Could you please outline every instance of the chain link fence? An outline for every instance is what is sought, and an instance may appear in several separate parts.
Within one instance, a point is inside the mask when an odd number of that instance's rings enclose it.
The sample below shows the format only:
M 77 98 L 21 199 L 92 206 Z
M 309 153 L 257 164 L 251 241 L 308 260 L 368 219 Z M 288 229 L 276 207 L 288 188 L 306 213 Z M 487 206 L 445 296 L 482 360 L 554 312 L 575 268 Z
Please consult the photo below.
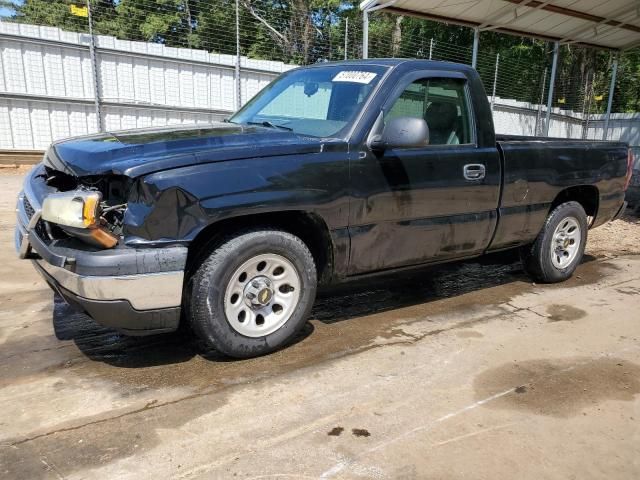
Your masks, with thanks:
M 219 119 L 244 103 L 281 72 L 300 64 L 362 58 L 362 16 L 356 1 L 330 0 L 319 2 L 303 0 L 0 0 L 0 34 L 4 36 L 2 85 L 0 91 L 25 94 L 24 101 L 37 94 L 70 98 L 86 111 L 87 131 Z M 545 118 L 553 46 L 549 42 L 485 32 L 481 36 L 476 66 L 493 107 L 498 130 L 507 133 L 541 134 Z M 571 46 L 563 46 L 554 92 L 551 135 L 591 138 L 597 136 L 606 107 L 613 55 Z M 469 28 L 391 14 L 381 10 L 369 15 L 369 57 L 420 58 L 471 64 L 473 33 Z M 640 111 L 640 80 L 622 56 L 613 101 L 613 111 Z M 30 35 L 38 47 L 17 49 L 5 42 Z M 47 63 L 60 61 L 63 69 L 58 78 L 47 72 Z M 69 52 L 70 47 L 83 49 L 75 60 Z M 60 88 L 49 88 L 52 82 L 64 83 Z M 55 115 L 56 107 L 47 107 L 50 115 Z M 133 107 L 150 111 L 131 113 Z M 18 68 L 15 55 L 23 55 Z M 159 113 L 158 106 L 173 108 Z M 50 132 L 53 139 L 60 133 Z M 625 55 L 640 55 L 637 51 Z
M 0 20 L 39 25 L 54 26 L 64 30 L 111 36 L 124 40 L 158 43 L 170 47 L 206 50 L 210 52 L 302 65 L 319 62 L 362 57 L 362 16 L 355 1 L 327 0 L 323 2 L 304 0 L 94 0 L 87 2 L 80 0 L 0 0 Z M 390 14 L 381 10 L 370 15 L 369 26 L 369 57 L 425 58 L 471 64 L 473 34 L 469 28 Z M 504 35 L 488 32 L 482 34 L 477 68 L 489 91 L 493 90 L 495 77 L 496 96 L 538 104 L 543 83 L 548 82 L 552 47 L 548 42 L 523 38 L 505 43 Z M 595 51 L 564 45 L 560 54 L 569 60 L 561 64 L 556 82 L 555 107 L 580 113 L 590 108 L 595 113 L 602 113 L 605 108 L 611 64 L 610 59 L 596 58 Z M 623 61 L 619 78 L 625 79 L 620 86 L 635 90 L 634 111 L 640 110 L 640 81 L 626 78 L 635 76 L 632 71 L 625 75 Z M 614 100 L 615 110 L 620 111 L 626 106 Z M 493 75 L 499 62 L 498 75 Z

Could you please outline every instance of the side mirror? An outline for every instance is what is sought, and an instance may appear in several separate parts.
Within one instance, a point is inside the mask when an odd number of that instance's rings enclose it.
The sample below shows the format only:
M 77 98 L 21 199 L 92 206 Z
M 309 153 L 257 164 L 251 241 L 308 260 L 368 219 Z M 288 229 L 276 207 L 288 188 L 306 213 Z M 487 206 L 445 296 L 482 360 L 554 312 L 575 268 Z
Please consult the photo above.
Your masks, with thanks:
M 417 148 L 429 145 L 429 129 L 425 120 L 420 118 L 410 117 L 399 117 L 391 120 L 384 128 L 381 134 L 373 136 L 370 140 L 369 145 L 373 150 L 383 150 L 387 148 Z

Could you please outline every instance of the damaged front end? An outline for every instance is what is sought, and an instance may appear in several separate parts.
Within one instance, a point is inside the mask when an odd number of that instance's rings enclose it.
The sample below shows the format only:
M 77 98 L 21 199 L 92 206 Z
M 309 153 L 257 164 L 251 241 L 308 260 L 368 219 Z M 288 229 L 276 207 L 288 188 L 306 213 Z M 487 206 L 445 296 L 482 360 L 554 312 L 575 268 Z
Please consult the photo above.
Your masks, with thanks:
M 179 325 L 185 267 L 188 249 L 180 246 L 165 248 L 132 248 L 125 244 L 124 218 L 127 210 L 127 199 L 135 181 L 125 176 L 106 174 L 91 176 L 78 176 L 52 168 L 45 163 L 37 166 L 25 177 L 24 189 L 18 196 L 15 246 L 20 258 L 31 259 L 35 268 L 52 288 L 71 305 L 86 313 L 99 323 L 129 334 L 136 335 L 173 331 Z
M 77 238 L 90 245 L 100 248 L 113 248 L 120 242 L 123 232 L 123 220 L 127 205 L 126 200 L 132 181 L 128 177 L 111 175 L 102 175 L 98 177 L 79 177 L 45 167 L 41 175 L 46 185 L 54 191 L 43 199 L 41 217 L 44 224 L 44 230 L 50 241 L 70 237 Z

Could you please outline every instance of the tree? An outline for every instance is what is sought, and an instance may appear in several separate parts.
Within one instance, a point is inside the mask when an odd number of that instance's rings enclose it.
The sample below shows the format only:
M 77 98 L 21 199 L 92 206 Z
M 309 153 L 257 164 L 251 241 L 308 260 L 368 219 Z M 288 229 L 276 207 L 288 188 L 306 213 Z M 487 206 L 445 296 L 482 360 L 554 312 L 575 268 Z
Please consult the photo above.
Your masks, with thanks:
M 614 101 L 615 111 L 640 112 L 640 47 L 624 53 L 620 58 L 620 65 L 618 75 L 618 80 L 614 94 Z
M 52 26 L 69 31 L 88 32 L 88 22 L 86 17 L 76 16 L 71 13 L 70 5 L 78 5 L 83 6 L 87 3 L 82 0 L 75 1 L 67 0 L 25 0 L 21 2 L 9 0 L 0 0 L 0 6 L 15 12 L 9 20 L 21 23 Z M 93 22 L 103 34 L 115 34 L 114 23 L 117 17 L 114 0 L 91 0 Z
M 348 58 L 359 58 L 362 54 L 362 14 L 359 8 L 359 0 L 240 0 L 240 53 L 252 58 L 284 61 L 290 63 L 305 64 L 344 58 L 345 20 L 349 19 Z M 90 0 L 94 32 L 124 39 L 162 43 L 168 46 L 196 48 L 227 54 L 236 54 L 236 0 Z M 410 57 L 471 63 L 472 29 L 462 26 L 439 23 L 410 16 L 398 16 L 382 10 L 369 15 L 369 57 Z M 541 40 L 512 36 L 489 31 L 482 33 L 477 69 L 490 93 L 493 85 L 497 53 L 500 57 L 497 91 L 498 96 L 539 103 L 546 68 L 547 90 L 552 53 L 551 44 Z M 603 96 L 603 101 L 592 101 L 592 112 L 603 111 L 606 105 L 612 60 L 611 52 L 569 45 L 561 46 L 555 92 L 554 105 L 581 111 L 587 98 Z M 71 15 L 70 4 L 84 5 L 86 0 L 0 0 L 0 6 L 10 9 L 12 13 L 5 21 L 54 26 L 65 30 L 88 32 L 87 18 Z M 621 54 L 618 79 L 614 95 L 614 111 L 640 111 L 640 48 Z
M 273 48 L 274 44 L 281 54 L 281 60 L 306 64 L 326 58 L 331 42 L 331 29 L 334 23 L 339 23 L 339 8 L 349 8 L 348 3 L 340 0 L 241 0 L 242 5 L 256 21 L 256 43 L 249 48 L 249 53 L 262 57 L 267 50 L 276 53 Z
M 150 41 L 175 46 L 189 46 L 190 27 L 188 23 L 184 0 L 155 0 L 151 8 L 149 3 L 138 0 L 120 0 L 116 6 L 119 21 L 117 25 L 118 31 L 117 36 L 133 40 Z

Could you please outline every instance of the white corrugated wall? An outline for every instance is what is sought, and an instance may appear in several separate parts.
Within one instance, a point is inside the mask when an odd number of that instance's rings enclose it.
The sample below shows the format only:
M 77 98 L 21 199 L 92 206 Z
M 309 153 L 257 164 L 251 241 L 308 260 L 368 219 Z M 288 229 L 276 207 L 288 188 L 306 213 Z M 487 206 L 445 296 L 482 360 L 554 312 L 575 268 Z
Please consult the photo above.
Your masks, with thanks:
M 98 132 L 94 101 L 94 88 L 88 35 L 48 27 L 0 22 L 0 150 L 44 150 L 52 140 Z M 113 37 L 97 36 L 97 60 L 103 130 L 116 130 L 175 124 L 206 123 L 223 118 L 233 111 L 235 102 L 235 57 L 201 50 L 166 47 L 160 44 L 119 40 Z M 497 97 L 494 110 L 494 121 L 497 133 L 535 135 L 539 106 Z M 280 73 L 295 67 L 278 62 L 241 58 L 240 90 L 242 102 L 246 102 Z M 613 114 L 608 138 L 623 140 L 640 147 L 640 114 Z M 581 138 L 583 134 L 583 115 L 553 110 L 549 136 Z M 592 116 L 586 138 L 602 138 L 603 116 Z

